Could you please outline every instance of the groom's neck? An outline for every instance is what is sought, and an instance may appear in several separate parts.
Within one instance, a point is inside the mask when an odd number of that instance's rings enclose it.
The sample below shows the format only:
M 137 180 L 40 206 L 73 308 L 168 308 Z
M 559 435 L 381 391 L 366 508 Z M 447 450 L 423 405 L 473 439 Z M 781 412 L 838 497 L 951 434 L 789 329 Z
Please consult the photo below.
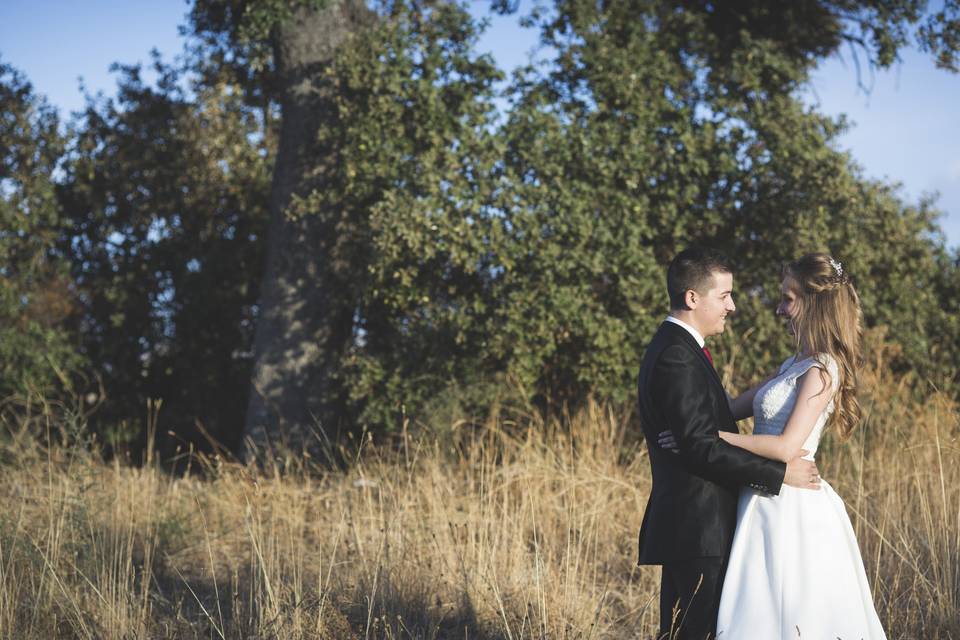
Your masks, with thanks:
M 700 326 L 695 317 L 693 312 L 689 310 L 670 310 L 668 315 L 688 325 L 693 328 L 705 339 L 708 337 Z

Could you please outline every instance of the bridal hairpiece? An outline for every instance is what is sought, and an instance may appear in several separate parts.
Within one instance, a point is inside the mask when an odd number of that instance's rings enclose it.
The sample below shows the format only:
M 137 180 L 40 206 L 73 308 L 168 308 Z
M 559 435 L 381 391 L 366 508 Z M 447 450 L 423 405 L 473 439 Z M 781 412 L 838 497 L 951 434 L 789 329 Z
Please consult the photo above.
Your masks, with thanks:
M 829 261 L 834 270 L 837 277 L 842 277 L 843 271 L 842 263 L 838 261 L 831 257 Z

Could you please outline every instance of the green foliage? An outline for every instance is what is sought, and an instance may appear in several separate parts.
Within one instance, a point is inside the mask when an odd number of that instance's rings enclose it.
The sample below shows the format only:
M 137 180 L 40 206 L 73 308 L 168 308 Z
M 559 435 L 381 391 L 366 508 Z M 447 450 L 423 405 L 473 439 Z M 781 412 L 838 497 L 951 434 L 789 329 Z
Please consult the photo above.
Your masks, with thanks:
M 274 75 L 274 38 L 278 37 L 279 27 L 303 11 L 320 11 L 330 3 L 341 0 L 195 0 L 190 12 L 190 32 L 203 44 L 199 48 L 204 55 L 217 59 L 221 74 L 228 74 L 243 87 L 248 96 L 254 103 L 261 104 L 273 96 L 276 79 Z
M 65 230 L 57 204 L 56 187 L 53 178 L 64 152 L 65 139 L 55 111 L 36 95 L 24 77 L 7 65 L 0 64 L 0 400 L 34 393 L 53 398 L 81 362 L 62 325 L 75 311 L 74 294 L 68 272 L 57 258 L 54 246 L 57 236 Z
M 499 156 L 493 130 L 493 83 L 502 77 L 489 58 L 472 53 L 478 32 L 464 9 L 455 5 L 394 2 L 390 5 L 391 17 L 350 42 L 328 72 L 336 98 L 336 113 L 322 125 L 316 149 L 337 149 L 337 164 L 322 188 L 294 204 L 293 215 L 319 215 L 335 234 L 323 249 L 336 275 L 336 294 L 350 299 L 355 310 L 354 343 L 343 359 L 333 393 L 342 395 L 352 423 L 398 424 L 404 406 L 420 407 L 443 386 L 466 379 L 489 358 L 482 345 L 496 263 L 491 244 L 489 204 L 495 185 L 491 172 Z
M 831 250 L 857 275 L 869 326 L 886 326 L 904 348 L 898 365 L 943 382 L 956 376 L 946 335 L 947 316 L 933 289 L 946 260 L 930 202 L 906 207 L 891 186 L 868 181 L 834 142 L 845 126 L 804 107 L 797 95 L 815 61 L 852 37 L 830 11 L 811 18 L 799 5 L 785 15 L 759 6 L 735 15 L 709 6 L 679 11 L 655 2 L 568 2 L 539 18 L 544 40 L 557 54 L 545 70 L 526 69 L 507 92 L 514 103 L 505 123 L 495 127 L 491 111 L 493 67 L 470 51 L 475 29 L 466 13 L 448 5 L 427 10 L 416 4 L 394 3 L 392 20 L 348 47 L 330 73 L 339 97 L 338 119 L 322 132 L 318 147 L 339 149 L 336 185 L 298 203 L 298 215 L 334 215 L 337 250 L 331 260 L 352 264 L 342 295 L 355 296 L 355 343 L 340 369 L 341 392 L 349 397 L 352 423 L 396 425 L 402 412 L 416 416 L 453 404 L 468 411 L 489 406 L 506 381 L 542 407 L 576 406 L 591 395 L 616 402 L 631 400 L 636 366 L 648 338 L 667 311 L 662 272 L 669 259 L 684 246 L 710 243 L 735 257 L 741 314 L 719 349 L 727 362 L 735 358 L 742 382 L 772 368 L 792 348 L 773 314 L 782 263 L 809 250 Z M 887 19 L 865 14 L 857 24 L 877 37 L 862 45 L 876 65 L 886 64 L 904 40 L 893 32 L 917 17 L 909 7 Z
M 245 45 L 268 41 L 275 28 L 284 22 L 293 18 L 298 9 L 321 11 L 331 0 L 198 0 L 191 9 L 191 22 L 198 33 L 226 36 L 232 46 Z
M 956 0 L 945 0 L 941 5 L 939 10 L 929 15 L 920 29 L 919 45 L 923 50 L 928 51 L 935 56 L 937 66 L 954 72 L 960 71 L 957 60 L 957 55 L 960 50 L 960 3 Z
M 62 212 L 72 226 L 60 237 L 61 251 L 69 257 L 84 317 L 73 329 L 93 372 L 102 378 L 107 394 L 106 403 L 94 418 L 100 429 L 127 424 L 125 437 L 142 436 L 147 398 L 163 399 L 162 431 L 174 430 L 182 440 L 204 441 L 203 430 L 225 444 L 236 444 L 243 418 L 251 365 L 251 345 L 266 220 L 272 134 L 258 112 L 245 107 L 240 89 L 207 65 L 179 71 L 156 60 L 157 87 L 143 84 L 138 66 L 122 68 L 117 98 L 87 105 L 63 181 Z
M 958 257 L 945 252 L 932 202 L 903 203 L 894 185 L 869 181 L 836 143 L 846 124 L 804 106 L 798 95 L 816 62 L 847 44 L 875 66 L 888 66 L 913 37 L 950 69 L 956 65 L 956 3 L 928 15 L 917 1 L 749 3 L 560 0 L 524 18 L 538 28 L 553 60 L 521 71 L 503 95 L 511 107 L 497 112 L 499 72 L 490 58 L 475 52 L 479 29 L 463 4 L 395 0 L 376 4 L 378 19 L 352 36 L 331 64 L 309 70 L 313 85 L 335 96 L 305 156 L 317 158 L 303 181 L 322 186 L 293 201 L 288 216 L 318 216 L 323 238 L 301 249 L 323 256 L 329 308 L 346 309 L 353 336 L 345 353 L 331 355 L 337 373 L 329 392 L 347 427 L 393 428 L 406 416 L 479 414 L 507 396 L 551 410 L 578 406 L 590 396 L 628 404 L 645 342 L 667 311 L 663 269 L 677 251 L 692 244 L 716 245 L 736 260 L 739 315 L 715 351 L 721 364 L 734 362 L 742 382 L 772 368 L 792 347 L 773 315 L 782 263 L 809 250 L 830 250 L 857 279 L 869 327 L 881 327 L 901 348 L 893 364 L 945 386 L 956 383 L 960 327 L 957 323 Z M 284 22 L 320 7 L 315 0 L 197 0 L 191 14 L 196 53 L 184 70 L 157 63 L 158 85 L 145 86 L 136 67 L 123 68 L 117 98 L 91 104 L 68 138 L 22 78 L 5 68 L 0 71 L 0 158 L 0 251 L 5 276 L 0 289 L 0 394 L 49 387 L 84 360 L 105 385 L 107 400 L 95 419 L 100 427 L 141 424 L 146 398 L 164 398 L 162 426 L 200 439 L 195 423 L 228 445 L 239 439 L 248 390 L 276 132 L 272 59 Z
M 797 94 L 816 58 L 837 46 L 836 30 L 793 17 L 780 27 L 760 6 L 735 17 L 743 23 L 734 38 L 714 5 L 678 12 L 654 2 L 613 2 L 598 8 L 595 2 L 558 2 L 556 12 L 541 22 L 544 41 L 558 51 L 547 75 L 530 72 L 517 82 L 518 101 L 504 130 L 510 201 L 502 206 L 513 235 L 510 250 L 517 254 L 499 283 L 510 295 L 499 295 L 503 342 L 513 350 L 506 359 L 539 393 L 577 404 L 590 393 L 612 400 L 628 398 L 644 342 L 668 310 L 662 276 L 667 261 L 686 245 L 701 244 L 718 246 L 735 258 L 740 311 L 733 330 L 723 336 L 724 359 L 737 358 L 738 369 L 748 378 L 768 370 L 792 349 L 772 313 L 778 295 L 781 264 L 807 251 L 828 250 L 839 256 L 858 279 L 869 326 L 885 325 L 905 349 L 897 366 L 917 368 L 922 375 L 944 382 L 956 374 L 955 366 L 934 327 L 941 326 L 945 312 L 932 290 L 945 254 L 931 205 L 905 206 L 890 186 L 868 182 L 846 154 L 834 149 L 843 125 L 804 107 Z M 878 63 L 884 64 L 885 49 L 877 48 Z

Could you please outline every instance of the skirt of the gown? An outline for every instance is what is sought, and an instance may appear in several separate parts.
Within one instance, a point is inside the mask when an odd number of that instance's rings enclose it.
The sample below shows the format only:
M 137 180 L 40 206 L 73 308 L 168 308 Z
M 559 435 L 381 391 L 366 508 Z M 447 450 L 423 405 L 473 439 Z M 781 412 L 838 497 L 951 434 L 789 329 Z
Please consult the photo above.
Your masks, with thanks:
M 722 591 L 717 628 L 717 640 L 789 639 L 810 640 L 876 640 L 885 638 L 873 601 L 857 541 L 842 500 L 825 481 L 821 481 L 821 490 L 815 491 L 783 486 L 779 496 L 770 496 L 748 489 L 740 490 L 736 531 Z

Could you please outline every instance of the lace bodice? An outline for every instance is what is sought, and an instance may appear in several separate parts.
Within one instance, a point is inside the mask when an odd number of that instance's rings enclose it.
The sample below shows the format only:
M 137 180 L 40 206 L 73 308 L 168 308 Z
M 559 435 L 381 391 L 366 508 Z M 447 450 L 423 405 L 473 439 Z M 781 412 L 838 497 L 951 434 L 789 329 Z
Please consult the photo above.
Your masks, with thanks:
M 812 367 L 826 367 L 832 380 L 832 394 L 837 391 L 839 380 L 839 374 L 837 362 L 828 354 L 797 360 L 792 356 L 782 364 L 778 375 L 760 388 L 753 400 L 755 424 L 753 433 L 778 435 L 782 433 L 795 405 L 797 394 L 797 380 Z M 802 448 L 810 452 L 809 458 L 813 457 L 817 449 L 824 426 L 834 408 L 834 402 L 832 398 L 820 416 Z

